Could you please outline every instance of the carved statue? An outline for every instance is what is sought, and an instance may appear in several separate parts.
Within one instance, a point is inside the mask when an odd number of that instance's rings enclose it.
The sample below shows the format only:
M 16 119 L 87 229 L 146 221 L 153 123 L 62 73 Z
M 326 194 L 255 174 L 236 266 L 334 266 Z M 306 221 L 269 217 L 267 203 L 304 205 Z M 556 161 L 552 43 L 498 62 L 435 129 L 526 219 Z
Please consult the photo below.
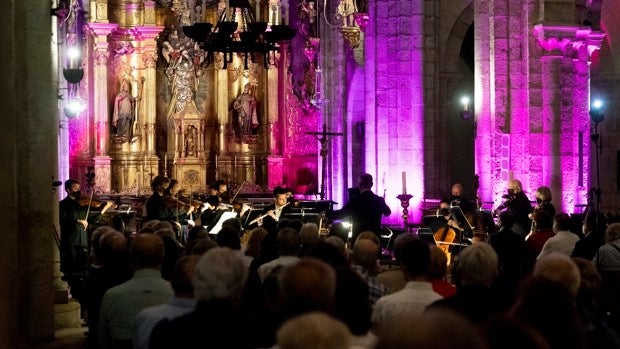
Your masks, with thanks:
M 341 0 L 337 8 L 337 13 L 342 16 L 343 22 L 343 26 L 347 26 L 350 27 L 355 26 L 354 14 L 358 12 L 356 2 L 355 0 Z
M 194 125 L 189 125 L 186 130 L 185 135 L 185 157 L 196 157 L 197 155 L 196 142 L 198 134 L 197 129 Z
M 133 125 L 135 118 L 135 110 L 136 100 L 131 93 L 129 81 L 124 78 L 121 82 L 120 90 L 115 98 L 113 112 L 112 124 L 115 128 L 115 135 L 125 137 L 125 140 L 130 140 L 133 136 Z
M 168 64 L 166 71 L 172 96 L 168 107 L 167 118 L 171 118 L 175 117 L 186 108 L 188 104 L 196 108 L 194 98 L 202 71 L 201 64 L 204 60 L 204 52 L 190 39 L 184 36 L 180 37 L 176 29 L 169 34 L 169 40 L 163 43 L 162 55 Z
M 242 142 L 251 143 L 256 142 L 256 137 L 253 132 L 258 128 L 259 124 L 257 115 L 256 106 L 257 102 L 253 94 L 252 85 L 248 82 L 244 87 L 243 93 L 242 93 L 233 101 L 233 127 L 237 140 Z

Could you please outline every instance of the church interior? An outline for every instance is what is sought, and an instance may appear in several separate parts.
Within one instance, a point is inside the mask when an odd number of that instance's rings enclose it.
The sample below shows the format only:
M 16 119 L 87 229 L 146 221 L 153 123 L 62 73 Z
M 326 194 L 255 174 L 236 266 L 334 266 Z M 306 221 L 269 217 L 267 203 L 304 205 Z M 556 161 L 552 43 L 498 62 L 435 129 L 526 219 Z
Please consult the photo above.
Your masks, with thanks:
M 62 183 L 73 178 L 82 184 L 82 191 L 139 212 L 152 191 L 151 182 L 159 175 L 177 180 L 184 191 L 199 199 L 217 179 L 224 181 L 235 196 L 253 202 L 271 198 L 275 187 L 290 188 L 297 200 L 342 206 L 363 172 L 374 176 L 372 191 L 384 199 L 392 214 L 383 218 L 383 225 L 408 228 L 422 224 L 426 209 L 448 193 L 453 183 L 462 183 L 464 197 L 479 198 L 480 210 L 493 210 L 501 204 L 509 181 L 518 178 L 531 201 L 538 186 L 549 186 L 559 213 L 582 214 L 588 210 L 615 211 L 620 203 L 620 81 L 620 2 L 605 0 L 324 0 L 7 0 L 0 7 L 2 77 L 0 85 L 4 135 L 1 150 L 3 163 L 0 260 L 5 272 L 0 290 L 0 347 L 39 347 L 51 342 L 57 329 L 75 325 L 60 314 L 76 309 L 59 306 L 68 295 L 59 270 L 58 237 L 58 202 L 67 196 Z

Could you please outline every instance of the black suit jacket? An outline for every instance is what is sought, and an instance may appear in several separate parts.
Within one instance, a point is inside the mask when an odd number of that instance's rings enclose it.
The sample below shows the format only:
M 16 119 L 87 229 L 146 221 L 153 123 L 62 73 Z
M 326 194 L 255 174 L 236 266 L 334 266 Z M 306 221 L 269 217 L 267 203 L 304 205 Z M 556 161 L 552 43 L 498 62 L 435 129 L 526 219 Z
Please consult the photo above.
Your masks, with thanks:
M 369 190 L 365 190 L 358 195 L 349 200 L 345 206 L 341 210 L 335 211 L 330 214 L 330 218 L 335 219 L 340 219 L 351 216 L 353 226 L 352 227 L 353 237 L 355 238 L 360 233 L 364 231 L 371 231 L 379 235 L 381 227 L 381 215 L 391 215 L 391 209 L 385 204 L 385 200 Z

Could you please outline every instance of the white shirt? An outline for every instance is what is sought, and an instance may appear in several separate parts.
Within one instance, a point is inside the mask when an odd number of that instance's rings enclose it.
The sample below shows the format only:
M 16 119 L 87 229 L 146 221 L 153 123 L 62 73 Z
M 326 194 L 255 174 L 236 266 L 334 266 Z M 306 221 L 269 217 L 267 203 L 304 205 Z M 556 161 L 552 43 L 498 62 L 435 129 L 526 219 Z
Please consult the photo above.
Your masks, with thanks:
M 382 331 L 397 322 L 399 318 L 420 316 L 428 305 L 444 297 L 433 291 L 431 282 L 422 281 L 409 281 L 401 291 L 379 298 L 374 307 L 372 315 L 373 332 L 379 336 L 381 336 Z
M 261 282 L 264 282 L 265 278 L 278 266 L 282 266 L 284 267 L 296 264 L 300 259 L 296 256 L 281 256 L 276 259 L 266 263 L 260 266 L 257 271 Z
M 579 237 L 575 234 L 569 231 L 558 231 L 555 236 L 548 239 L 545 243 L 537 259 L 539 259 L 554 252 L 558 252 L 570 256 L 574 248 L 576 242 L 579 241 Z

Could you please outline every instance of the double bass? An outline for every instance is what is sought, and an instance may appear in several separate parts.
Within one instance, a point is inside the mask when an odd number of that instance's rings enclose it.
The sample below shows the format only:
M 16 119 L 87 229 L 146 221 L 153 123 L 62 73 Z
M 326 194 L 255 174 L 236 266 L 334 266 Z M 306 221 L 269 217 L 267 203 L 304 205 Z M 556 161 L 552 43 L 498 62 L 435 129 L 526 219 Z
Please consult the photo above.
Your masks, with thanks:
M 450 246 L 454 245 L 454 240 L 455 240 L 460 229 L 454 218 L 452 213 L 447 209 L 440 209 L 439 212 L 440 213 L 444 212 L 443 216 L 447 219 L 446 225 L 438 229 L 434 233 L 434 238 L 436 243 L 439 248 L 443 251 L 447 258 L 447 264 L 449 265 L 451 262 L 451 255 Z M 448 212 L 442 211 L 444 210 Z

